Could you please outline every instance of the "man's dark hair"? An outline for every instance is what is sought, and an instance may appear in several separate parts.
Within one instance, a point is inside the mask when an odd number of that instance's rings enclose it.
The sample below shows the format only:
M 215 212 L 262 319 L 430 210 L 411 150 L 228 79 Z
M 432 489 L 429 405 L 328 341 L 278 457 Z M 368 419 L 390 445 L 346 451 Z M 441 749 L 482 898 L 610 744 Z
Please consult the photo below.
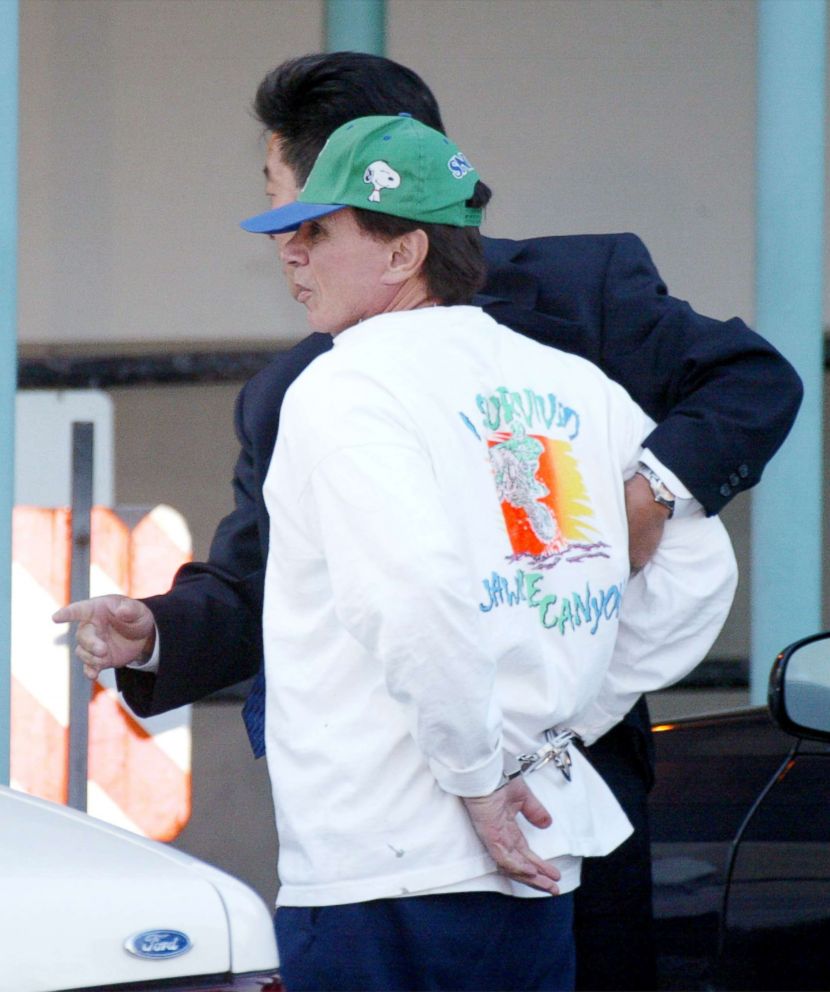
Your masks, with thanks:
M 358 225 L 368 235 L 384 241 L 417 229 L 423 230 L 428 237 L 429 249 L 422 271 L 430 296 L 446 305 L 466 304 L 485 283 L 486 267 L 480 233 L 477 227 L 459 227 L 443 224 L 425 223 L 358 208 L 353 211 Z M 490 189 L 480 181 L 476 185 L 473 196 L 467 203 L 467 206 L 484 208 L 490 200 Z
M 437 102 L 429 88 L 415 72 L 387 58 L 358 52 L 312 53 L 286 61 L 271 71 L 259 85 L 254 102 L 254 112 L 266 129 L 279 135 L 281 155 L 300 183 L 304 182 L 328 136 L 340 126 L 358 117 L 374 115 L 395 115 L 404 112 L 442 133 L 444 128 Z
M 377 115 L 395 115 L 404 112 L 434 129 L 445 132 L 438 104 L 427 84 L 411 69 L 384 57 L 359 52 L 313 53 L 281 63 L 261 81 L 254 99 L 254 113 L 267 130 L 278 136 L 281 159 L 291 168 L 299 185 L 304 183 L 323 145 L 334 130 L 357 117 Z M 362 230 L 384 240 L 421 227 L 428 235 L 430 247 L 423 271 L 431 294 L 447 305 L 468 302 L 484 282 L 486 271 L 478 229 L 415 222 L 359 209 L 354 212 Z M 483 208 L 491 198 L 491 190 L 480 180 L 468 205 Z

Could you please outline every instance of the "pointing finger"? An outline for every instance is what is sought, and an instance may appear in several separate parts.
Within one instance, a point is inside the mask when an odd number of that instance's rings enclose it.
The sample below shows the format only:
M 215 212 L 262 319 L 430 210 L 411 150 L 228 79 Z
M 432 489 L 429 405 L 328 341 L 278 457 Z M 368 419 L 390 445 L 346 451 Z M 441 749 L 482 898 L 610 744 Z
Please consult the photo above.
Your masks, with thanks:
M 76 602 L 63 607 L 57 610 L 52 616 L 53 623 L 61 623 L 88 621 L 92 619 L 93 615 L 93 604 L 88 600 Z

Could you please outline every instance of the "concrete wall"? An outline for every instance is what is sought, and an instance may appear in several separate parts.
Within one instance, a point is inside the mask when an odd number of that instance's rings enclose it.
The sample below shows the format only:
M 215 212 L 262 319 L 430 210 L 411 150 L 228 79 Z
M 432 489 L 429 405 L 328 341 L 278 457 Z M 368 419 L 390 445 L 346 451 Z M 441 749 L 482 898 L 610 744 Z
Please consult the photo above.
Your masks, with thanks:
M 322 47 L 320 0 L 24 0 L 21 10 L 21 91 L 20 338 L 22 343 L 241 341 L 289 342 L 303 333 L 303 318 L 280 288 L 269 246 L 238 231 L 237 220 L 262 206 L 260 131 L 247 112 L 256 85 L 266 70 L 284 58 Z M 712 315 L 752 314 L 752 286 L 755 3 L 751 0 L 579 0 L 390 0 L 389 54 L 421 71 L 440 97 L 447 126 L 497 192 L 484 230 L 504 235 L 633 230 L 644 237 L 674 292 Z
M 242 339 L 287 340 L 301 331 L 295 314 L 287 315 L 287 293 L 275 304 L 278 276 L 266 244 L 241 232 L 237 221 L 264 206 L 260 133 L 249 112 L 255 86 L 268 69 L 286 57 L 321 47 L 320 3 L 315 0 L 187 0 L 31 0 L 21 5 L 20 220 L 20 339 L 22 343 L 207 341 L 227 343 Z
M 20 339 L 24 351 L 198 346 L 286 345 L 304 335 L 304 317 L 282 288 L 270 244 L 240 232 L 236 221 L 262 206 L 262 139 L 248 109 L 263 72 L 287 57 L 322 46 L 322 4 L 316 0 L 72 0 L 39 0 L 22 4 L 21 72 Z M 644 238 L 673 292 L 713 316 L 752 315 L 755 4 L 751 1 L 667 0 L 390 0 L 388 53 L 419 70 L 439 94 L 448 127 L 497 192 L 484 229 L 503 235 L 634 230 Z M 234 451 L 228 387 L 205 387 L 197 398 L 195 389 L 117 392 L 117 499 L 125 503 L 171 501 L 192 521 L 197 555 L 205 554 L 215 521 L 230 504 L 228 480 Z M 748 584 L 743 581 L 732 621 L 715 649 L 720 658 L 747 654 Z M 748 499 L 727 513 L 745 574 Z
M 23 0 L 21 10 L 20 261 L 20 341 L 24 353 L 197 347 L 285 346 L 305 334 L 303 316 L 282 288 L 271 245 L 238 230 L 237 220 L 263 208 L 262 137 L 248 110 L 256 85 L 267 70 L 287 57 L 322 48 L 322 0 Z M 714 317 L 753 316 L 753 197 L 756 4 L 745 0 L 389 0 L 387 53 L 423 73 L 440 98 L 448 128 L 496 191 L 484 231 L 505 236 L 632 230 L 643 236 L 672 291 Z M 190 519 L 197 557 L 205 556 L 215 522 L 231 506 L 230 481 L 235 452 L 230 413 L 235 386 L 116 389 L 116 499 L 123 503 L 171 502 Z M 232 853 L 241 823 L 264 818 L 263 833 L 243 846 L 271 858 L 264 768 L 250 774 L 257 801 L 218 788 L 218 753 L 234 768 L 221 780 L 242 782 L 249 773 L 245 744 L 230 709 L 207 706 L 196 724 L 196 818 L 181 842 L 251 879 L 267 870 L 262 862 L 240 867 Z M 713 652 L 720 657 L 744 658 L 748 651 L 748 498 L 742 496 L 725 513 L 744 573 L 733 617 Z M 215 820 L 217 807 L 237 820 Z
M 755 71 L 755 2 L 629 0 L 520 0 L 512 2 L 465 0 L 447 3 L 392 1 L 390 12 L 390 54 L 417 69 L 438 93 L 448 128 L 471 156 L 496 193 L 487 228 L 507 236 L 633 230 L 644 238 L 675 295 L 692 299 L 700 311 L 718 316 L 752 313 L 753 174 Z

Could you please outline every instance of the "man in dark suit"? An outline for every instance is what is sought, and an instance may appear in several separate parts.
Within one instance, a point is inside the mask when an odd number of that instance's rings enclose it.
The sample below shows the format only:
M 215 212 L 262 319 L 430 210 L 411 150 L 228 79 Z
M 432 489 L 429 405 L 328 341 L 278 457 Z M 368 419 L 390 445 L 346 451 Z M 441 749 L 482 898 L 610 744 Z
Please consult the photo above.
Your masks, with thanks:
M 802 394 L 798 377 L 779 353 L 738 319 L 722 322 L 704 317 L 668 294 L 643 244 L 633 235 L 555 236 L 520 242 L 485 238 L 489 278 L 477 302 L 499 321 L 540 341 L 589 358 L 623 386 L 659 424 L 644 442 L 644 465 L 626 485 L 632 567 L 643 567 L 659 540 L 666 517 L 701 504 L 710 515 L 716 513 L 737 493 L 752 487 L 793 423 Z M 91 678 L 103 667 L 118 667 L 118 684 L 132 708 L 142 716 L 165 711 L 257 674 L 261 663 L 261 599 L 269 526 L 261 491 L 278 429 L 280 405 L 286 389 L 307 364 L 332 344 L 329 336 L 315 333 L 281 356 L 244 386 L 237 403 L 235 424 L 242 448 L 234 475 L 235 509 L 219 524 L 207 562 L 183 567 L 169 593 L 142 602 L 108 596 L 58 612 L 56 620 L 79 620 L 79 654 Z M 578 986 L 584 989 L 646 989 L 654 986 L 646 796 L 652 777 L 648 715 L 642 700 L 624 721 L 592 747 L 592 756 L 636 827 L 635 835 L 608 859 L 586 859 L 577 902 Z M 274 207 L 292 200 L 327 136 L 339 125 L 357 116 L 405 112 L 443 131 L 434 97 L 414 73 L 386 59 L 350 53 L 304 57 L 278 67 L 260 84 L 255 109 L 271 136 L 266 169 L 267 189 Z M 149 670 L 122 667 L 141 664 L 152 654 Z M 245 707 L 256 715 L 257 695 Z

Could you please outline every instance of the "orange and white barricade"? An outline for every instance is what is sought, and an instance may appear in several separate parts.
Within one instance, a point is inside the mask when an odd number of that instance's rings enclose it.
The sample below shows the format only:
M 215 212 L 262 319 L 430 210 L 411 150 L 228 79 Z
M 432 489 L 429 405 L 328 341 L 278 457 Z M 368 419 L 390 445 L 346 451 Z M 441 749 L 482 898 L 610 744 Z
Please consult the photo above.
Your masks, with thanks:
M 52 625 L 51 614 L 70 599 L 71 518 L 69 510 L 20 507 L 13 511 L 11 775 L 12 787 L 58 802 L 67 802 L 68 776 L 69 665 L 79 663 L 68 656 L 66 629 Z M 106 672 L 93 688 L 89 717 L 88 811 L 93 815 L 158 840 L 171 840 L 181 831 L 190 816 L 190 706 L 146 720 L 135 717 L 118 697 L 112 672 Z M 183 518 L 168 506 L 158 506 L 131 528 L 111 509 L 94 507 L 91 522 L 91 595 L 121 593 L 139 598 L 167 589 L 178 567 L 191 559 L 191 539 Z

